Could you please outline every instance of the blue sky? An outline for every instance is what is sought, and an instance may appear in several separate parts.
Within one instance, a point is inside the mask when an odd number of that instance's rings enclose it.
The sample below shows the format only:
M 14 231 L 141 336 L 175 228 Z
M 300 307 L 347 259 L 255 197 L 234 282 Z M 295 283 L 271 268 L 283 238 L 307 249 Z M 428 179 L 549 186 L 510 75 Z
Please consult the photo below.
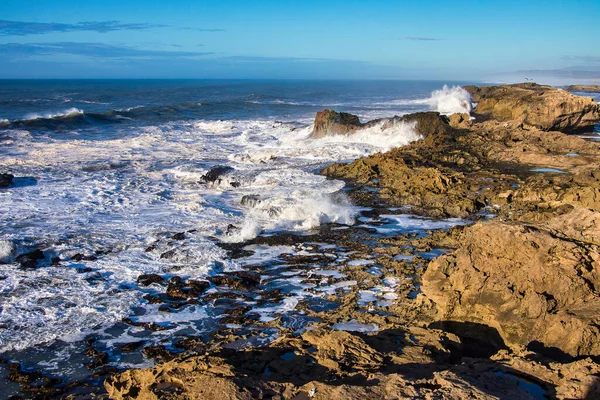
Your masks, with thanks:
M 477 2 L 421 1 L 270 1 L 106 0 L 102 1 L 2 0 L 0 4 L 0 78 L 274 78 L 423 79 L 482 79 L 500 73 L 532 74 L 532 70 L 560 73 L 600 76 L 600 49 L 595 21 L 600 21 L 600 1 L 481 1 Z

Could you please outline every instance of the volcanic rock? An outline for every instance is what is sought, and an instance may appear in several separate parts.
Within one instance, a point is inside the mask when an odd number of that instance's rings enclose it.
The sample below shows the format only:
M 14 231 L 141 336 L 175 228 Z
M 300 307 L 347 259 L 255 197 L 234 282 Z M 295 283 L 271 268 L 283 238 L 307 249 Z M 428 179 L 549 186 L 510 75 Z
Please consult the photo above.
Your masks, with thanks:
M 512 85 L 480 87 L 470 86 L 463 87 L 472 95 L 473 101 L 478 103 L 473 113 L 477 116 L 504 121 L 514 120 L 545 131 L 553 130 L 568 133 L 575 133 L 591 129 L 600 119 L 600 106 L 592 98 L 575 96 L 566 91 L 532 83 L 524 83 Z

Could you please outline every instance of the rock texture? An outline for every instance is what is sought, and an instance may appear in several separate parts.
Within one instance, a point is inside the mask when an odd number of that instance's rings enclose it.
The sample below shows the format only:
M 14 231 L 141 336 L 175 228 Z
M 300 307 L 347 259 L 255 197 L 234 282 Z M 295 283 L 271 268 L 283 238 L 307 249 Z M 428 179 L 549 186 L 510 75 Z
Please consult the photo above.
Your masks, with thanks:
M 483 87 L 465 86 L 466 90 L 471 94 L 473 101 L 478 103 L 473 114 L 483 117 L 502 121 L 518 121 L 542 130 L 553 130 L 568 133 L 572 133 L 590 130 L 600 119 L 600 106 L 591 98 L 575 96 L 565 91 L 546 86 L 538 85 L 533 83 Z
M 325 109 L 325 110 L 317 113 L 314 124 L 313 132 L 311 133 L 311 137 L 315 138 L 319 138 L 332 135 L 345 135 L 353 133 L 362 127 L 362 125 L 359 119 L 356 115 Z
M 309 399 L 369 399 L 396 398 L 491 399 L 503 398 L 518 399 L 531 399 L 535 398 L 518 382 L 524 379 L 540 384 L 539 392 L 560 398 L 591 398 L 598 393 L 596 372 L 600 371 L 589 359 L 558 366 L 531 362 L 502 351 L 488 360 L 473 361 L 468 359 L 461 363 L 449 363 L 453 353 L 461 346 L 460 339 L 455 335 L 415 328 L 413 332 L 385 331 L 370 336 L 347 332 L 309 332 L 295 339 L 284 338 L 264 348 L 236 351 L 224 350 L 210 356 L 200 356 L 169 362 L 147 370 L 132 370 L 108 379 L 104 384 L 112 399 L 258 399 L 262 398 Z M 419 344 L 409 341 L 412 336 Z
M 443 256 L 430 263 L 423 277 L 423 294 L 435 302 L 438 312 L 436 319 L 443 321 L 463 321 L 485 324 L 498 330 L 505 343 L 516 349 L 530 345 L 538 346 L 540 351 L 556 349 L 571 356 L 600 356 L 600 250 L 600 212 L 580 208 L 551 219 L 540 226 L 524 224 L 509 224 L 497 221 L 475 225 L 466 229 L 459 241 L 462 245 L 453 254 Z

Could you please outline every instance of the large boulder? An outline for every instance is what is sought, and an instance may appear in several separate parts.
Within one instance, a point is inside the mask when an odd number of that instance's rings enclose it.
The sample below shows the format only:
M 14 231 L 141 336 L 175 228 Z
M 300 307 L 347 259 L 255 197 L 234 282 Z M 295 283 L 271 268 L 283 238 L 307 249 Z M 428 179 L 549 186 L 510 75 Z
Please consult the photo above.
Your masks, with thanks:
M 450 324 L 459 322 L 486 325 L 497 329 L 506 344 L 516 349 L 526 346 L 537 351 L 564 357 L 575 356 L 600 355 L 600 234 L 600 213 L 583 208 L 578 208 L 536 226 L 499 222 L 480 223 L 465 229 L 458 250 L 435 260 L 430 263 L 423 277 L 422 291 L 425 297 L 433 301 L 437 311 L 436 319 Z
M 478 103 L 473 113 L 477 116 L 503 121 L 515 120 L 542 130 L 553 130 L 568 133 L 574 133 L 589 130 L 600 121 L 600 106 L 592 98 L 576 96 L 566 91 L 533 83 L 482 87 L 472 86 L 463 87 L 471 94 L 473 101 Z
M 362 127 L 361 123 L 358 116 L 352 114 L 325 109 L 317 113 L 315 119 L 313 131 L 310 136 L 313 138 L 320 138 L 333 135 L 345 135 L 353 133 Z

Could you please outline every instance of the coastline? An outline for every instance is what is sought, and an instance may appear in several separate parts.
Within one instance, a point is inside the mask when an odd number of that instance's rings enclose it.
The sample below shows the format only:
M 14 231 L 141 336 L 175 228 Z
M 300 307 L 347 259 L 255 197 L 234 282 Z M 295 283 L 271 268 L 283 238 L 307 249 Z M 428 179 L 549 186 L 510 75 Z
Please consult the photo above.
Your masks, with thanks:
M 467 114 L 440 115 L 436 113 L 415 114 L 416 129 L 423 139 L 389 151 L 326 167 L 321 174 L 347 182 L 345 192 L 361 210 L 357 226 L 326 224 L 310 234 L 261 236 L 242 243 L 223 243 L 219 246 L 232 258 L 248 256 L 248 247 L 295 248 L 295 254 L 282 253 L 276 266 L 249 264 L 245 271 L 219 273 L 205 281 L 165 279 L 151 274 L 138 277 L 139 284 L 158 284 L 166 293 L 147 298 L 167 311 L 193 303 L 200 294 L 225 309 L 225 328 L 208 337 L 187 337 L 177 342 L 177 348 L 161 345 L 144 347 L 143 355 L 160 363 L 149 369 L 118 371 L 105 365 L 109 356 L 90 339 L 86 351 L 96 372 L 92 381 L 65 386 L 10 364 L 11 380 L 22 384 L 23 392 L 35 397 L 87 398 L 93 396 L 117 398 L 358 398 L 441 396 L 451 398 L 594 398 L 598 393 L 600 342 L 597 329 L 598 237 L 600 230 L 600 145 L 554 129 L 579 128 L 568 121 L 551 122 L 515 117 L 502 121 L 475 108 L 473 121 Z M 326 295 L 321 298 L 293 300 L 272 270 L 300 284 L 309 282 Z M 297 311 L 276 318 L 239 303 L 238 298 L 257 303 L 255 309 L 278 303 Z M 403 121 L 384 119 L 375 124 L 383 129 Z M 130 321 L 149 331 L 161 326 Z M 220 290 L 205 294 L 209 285 Z
M 376 201 L 388 206 L 418 206 L 410 212 L 437 217 L 470 217 L 490 211 L 496 217 L 471 225 L 433 231 L 426 237 L 407 233 L 371 242 L 363 236 L 356 241 L 363 255 L 376 254 L 377 263 L 403 276 L 414 276 L 409 286 L 393 289 L 399 300 L 382 312 L 361 312 L 359 292 L 373 289 L 372 277 L 359 265 L 348 265 L 340 270 L 360 284 L 335 298 L 344 306 L 337 310 L 319 311 L 319 322 L 300 335 L 289 331 L 268 345 L 234 349 L 226 343 L 234 338 L 225 336 L 196 352 L 147 370 L 132 370 L 109 378 L 105 384 L 111 398 L 261 398 L 271 396 L 283 398 L 363 398 L 443 396 L 449 398 L 595 398 L 600 390 L 599 375 L 600 337 L 597 329 L 598 275 L 600 216 L 600 144 L 552 130 L 542 130 L 525 122 L 454 116 L 440 118 L 449 128 L 406 146 L 344 164 L 334 164 L 323 171 L 324 175 L 345 180 L 359 187 L 351 196 L 361 205 Z M 422 257 L 436 247 L 447 250 L 432 257 Z M 350 330 L 335 330 L 341 321 L 348 321 Z M 343 243 L 342 238 L 333 236 L 335 242 Z

